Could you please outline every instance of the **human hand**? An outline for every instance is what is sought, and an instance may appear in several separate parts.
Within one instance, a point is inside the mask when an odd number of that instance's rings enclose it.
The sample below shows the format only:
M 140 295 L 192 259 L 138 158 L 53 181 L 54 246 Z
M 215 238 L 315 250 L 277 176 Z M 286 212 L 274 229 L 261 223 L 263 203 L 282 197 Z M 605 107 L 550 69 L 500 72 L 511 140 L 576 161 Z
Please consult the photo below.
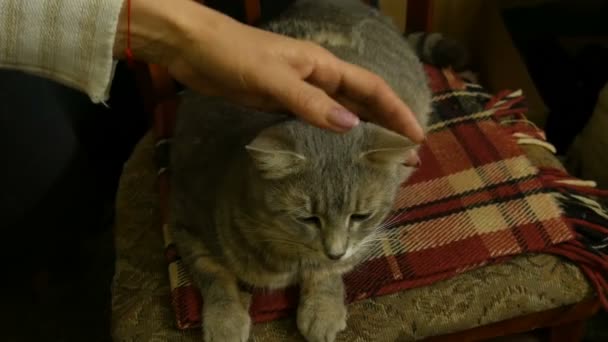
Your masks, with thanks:
M 258 29 L 240 23 L 222 14 L 188 0 L 181 0 L 169 2 L 161 0 L 132 0 L 131 34 L 133 55 L 140 60 L 165 65 L 173 77 L 190 88 L 205 94 L 221 96 L 241 104 L 268 110 L 285 109 L 316 126 L 340 132 L 344 132 L 357 125 L 359 120 L 355 113 L 365 119 L 377 123 L 404 135 L 416 142 L 423 140 L 423 133 L 412 112 L 380 77 L 355 65 L 342 61 L 320 46 Z M 122 10 L 115 46 L 115 57 L 124 57 L 126 34 L 126 9 Z

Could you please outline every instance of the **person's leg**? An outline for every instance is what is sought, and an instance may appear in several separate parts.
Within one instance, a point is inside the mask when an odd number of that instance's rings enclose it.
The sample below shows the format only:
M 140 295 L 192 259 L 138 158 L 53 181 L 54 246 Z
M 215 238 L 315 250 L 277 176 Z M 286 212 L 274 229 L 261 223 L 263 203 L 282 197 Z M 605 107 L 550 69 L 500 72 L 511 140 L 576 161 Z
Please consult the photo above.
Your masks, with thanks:
M 77 144 L 70 120 L 63 113 L 63 106 L 49 90 L 50 82 L 12 71 L 0 71 L 0 152 L 3 162 L 0 172 L 2 188 L 0 195 L 0 219 L 6 226 L 12 226 L 24 216 L 28 209 L 34 206 L 60 175 L 75 156 Z
M 112 238 L 110 232 L 114 197 L 122 165 L 146 127 L 132 83 L 123 70 L 118 70 L 111 110 L 99 105 L 92 105 L 85 95 L 52 82 L 17 72 L 0 71 L 0 153 L 2 164 L 0 171 L 0 220 L 4 244 L 1 250 L 5 266 L 3 271 L 14 289 L 2 293 L 11 305 L 3 305 L 0 319 L 13 318 L 13 331 L 20 334 L 29 332 L 31 338 L 95 341 L 108 339 L 109 289 L 113 265 Z

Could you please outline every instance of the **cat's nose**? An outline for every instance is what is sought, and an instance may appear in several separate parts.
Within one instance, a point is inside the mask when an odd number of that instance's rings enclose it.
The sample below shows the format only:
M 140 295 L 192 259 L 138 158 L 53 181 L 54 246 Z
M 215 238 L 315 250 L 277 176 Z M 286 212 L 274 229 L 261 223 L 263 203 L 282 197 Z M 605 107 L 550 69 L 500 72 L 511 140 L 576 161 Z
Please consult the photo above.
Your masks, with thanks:
M 327 253 L 327 256 L 332 260 L 339 260 L 344 256 L 345 252 L 340 252 L 342 253 Z
M 346 233 L 346 227 L 335 227 L 327 229 L 324 233 L 323 242 L 323 246 L 325 254 L 330 260 L 340 260 L 346 253 L 348 245 L 348 237 Z

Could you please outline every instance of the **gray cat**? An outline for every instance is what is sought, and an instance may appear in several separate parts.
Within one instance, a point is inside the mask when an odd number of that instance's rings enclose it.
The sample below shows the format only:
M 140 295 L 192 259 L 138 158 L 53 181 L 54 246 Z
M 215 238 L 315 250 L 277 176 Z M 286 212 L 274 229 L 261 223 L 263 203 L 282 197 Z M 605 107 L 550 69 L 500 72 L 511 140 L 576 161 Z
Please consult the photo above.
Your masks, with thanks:
M 186 92 L 183 97 L 171 153 L 172 181 L 171 221 L 178 250 L 201 290 L 203 298 L 203 332 L 206 341 L 247 341 L 250 332 L 249 295 L 241 284 L 271 289 L 300 284 L 300 300 L 297 315 L 297 327 L 308 341 L 334 341 L 338 332 L 346 328 L 346 312 L 342 276 L 365 257 L 366 248 L 379 232 L 378 228 L 388 214 L 399 186 L 414 169 L 403 164 L 418 147 L 406 138 L 371 123 L 362 123 L 347 134 L 338 134 L 316 128 L 291 117 L 251 110 L 217 99 Z M 294 37 L 318 42 L 341 58 L 369 69 L 384 78 L 418 116 L 419 121 L 425 128 L 431 108 L 431 95 L 421 63 L 406 41 L 387 18 L 357 0 L 301 0 L 279 18 L 267 24 L 266 29 Z

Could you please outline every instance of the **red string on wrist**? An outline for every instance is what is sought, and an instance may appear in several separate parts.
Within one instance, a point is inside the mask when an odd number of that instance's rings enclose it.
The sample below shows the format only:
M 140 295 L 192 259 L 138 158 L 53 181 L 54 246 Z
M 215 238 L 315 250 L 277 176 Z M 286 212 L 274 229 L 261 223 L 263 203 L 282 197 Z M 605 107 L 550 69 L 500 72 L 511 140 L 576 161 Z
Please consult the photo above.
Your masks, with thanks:
M 125 50 L 126 59 L 129 66 L 133 67 L 135 64 L 134 56 L 131 47 L 131 0 L 127 0 L 127 46 Z

